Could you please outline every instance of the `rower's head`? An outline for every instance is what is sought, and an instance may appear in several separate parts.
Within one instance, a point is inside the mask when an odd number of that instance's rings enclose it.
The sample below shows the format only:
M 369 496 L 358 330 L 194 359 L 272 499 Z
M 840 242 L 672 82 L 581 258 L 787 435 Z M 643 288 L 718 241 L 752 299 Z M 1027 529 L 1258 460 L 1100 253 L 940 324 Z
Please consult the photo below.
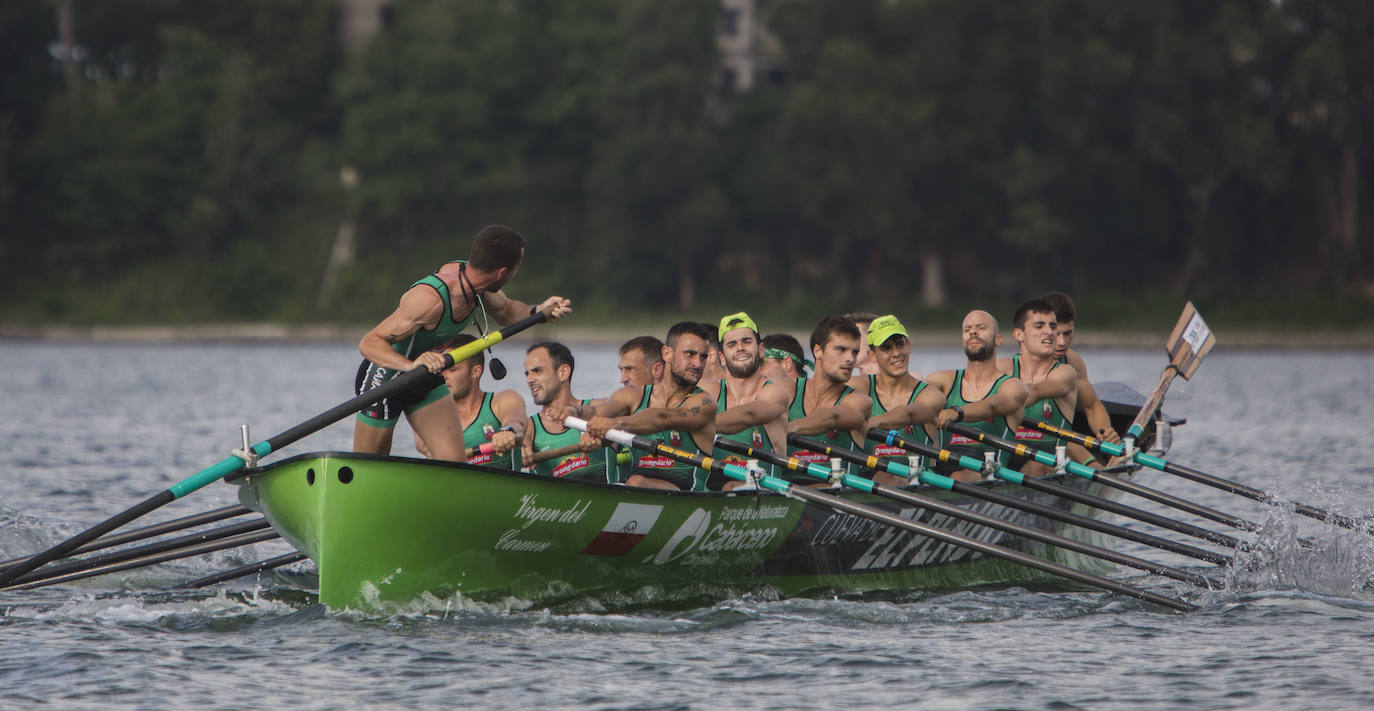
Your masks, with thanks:
M 1002 343 L 997 320 L 986 310 L 973 310 L 966 315 L 961 324 L 961 342 L 969 362 L 980 362 L 995 358 L 997 346 Z
M 866 333 L 867 350 L 871 358 L 886 376 L 897 377 L 908 372 L 911 347 L 907 331 L 898 319 L 891 314 L 875 318 L 871 323 Z
M 813 329 L 810 340 L 810 344 L 817 374 L 835 382 L 846 382 L 852 374 L 857 362 L 859 350 L 859 331 L 852 321 L 843 316 L 826 316 L 820 320 Z
M 1076 317 L 1076 311 L 1074 303 L 1068 295 L 1062 292 L 1054 291 L 1041 296 L 1041 300 L 1047 303 L 1054 309 L 1057 323 L 1055 349 L 1055 358 L 1063 358 L 1072 345 L 1075 331 Z
M 494 278 L 493 283 L 482 288 L 482 291 L 494 292 L 501 288 L 512 279 L 522 262 L 526 240 L 521 234 L 511 228 L 499 225 L 491 225 L 482 229 L 474 239 L 468 261 L 469 268 L 490 275 Z
M 749 378 L 759 371 L 764 356 L 757 327 L 752 318 L 745 311 L 722 317 L 717 332 L 725 367 L 731 376 L 738 378 Z
M 543 341 L 531 345 L 527 350 L 524 367 L 525 377 L 534 403 L 541 407 L 552 403 L 569 388 L 574 368 L 574 359 L 569 349 L 563 344 L 552 341 Z
M 1022 353 L 1042 358 L 1053 358 L 1056 348 L 1056 336 L 1057 320 L 1053 306 L 1040 299 L 1034 299 L 1023 303 L 1013 314 L 1013 337 L 1020 345 Z
M 646 335 L 630 339 L 620 347 L 618 367 L 620 384 L 624 387 L 643 387 L 661 382 L 665 368 L 663 357 L 663 342 L 654 336 Z
M 485 367 L 485 359 L 484 350 L 477 353 L 445 369 L 441 374 L 454 400 L 460 400 L 467 397 L 475 390 L 480 391 L 480 379 Z M 438 349 L 441 353 L 475 342 L 476 337 L 465 333 L 456 335 Z
M 778 379 L 785 378 L 797 379 L 805 376 L 805 367 L 810 364 L 805 358 L 801 343 L 794 337 L 784 332 L 763 337 L 761 343 L 763 350 L 763 369 L 765 377 Z
M 861 367 L 867 364 L 871 359 L 870 354 L 867 348 L 863 347 L 867 340 L 867 334 L 871 324 L 878 318 L 878 315 L 871 312 L 861 311 L 845 314 L 845 317 L 851 320 L 859 330 L 861 348 L 857 363 L 857 367 Z
M 685 321 L 676 324 L 669 329 L 662 351 L 663 359 L 667 365 L 668 372 L 677 387 L 684 388 L 695 386 L 700 380 L 705 368 L 712 337 L 708 327 L 699 322 Z

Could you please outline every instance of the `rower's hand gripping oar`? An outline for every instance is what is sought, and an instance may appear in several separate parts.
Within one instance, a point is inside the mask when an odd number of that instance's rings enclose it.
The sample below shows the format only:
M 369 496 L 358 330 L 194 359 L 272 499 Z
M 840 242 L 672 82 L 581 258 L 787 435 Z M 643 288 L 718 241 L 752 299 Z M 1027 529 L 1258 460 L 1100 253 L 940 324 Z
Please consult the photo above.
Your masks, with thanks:
M 756 472 L 703 455 L 686 452 L 621 430 L 611 429 L 605 435 L 605 439 L 633 448 L 658 454 L 741 481 L 756 481 L 759 487 L 796 499 L 828 507 L 841 512 L 926 536 L 948 544 L 973 550 L 988 556 L 1011 561 L 1054 575 L 1180 611 L 1194 611 L 1197 607 L 1184 601 L 1150 592 L 1003 547 L 966 537 L 815 490 L 793 485 L 781 478 Z M 587 422 L 579 418 L 569 417 L 564 420 L 565 426 L 585 431 Z
M 855 474 L 844 473 L 839 476 L 840 483 L 855 489 L 926 509 L 942 515 L 967 521 L 1094 557 L 1168 577 L 1202 587 L 1217 589 L 1224 587 L 1223 582 L 1060 535 L 987 515 L 909 491 L 885 486 Z M 1084 517 L 996 492 L 989 492 L 929 471 L 916 472 L 900 462 L 826 444 L 820 441 L 793 434 L 788 441 L 809 450 L 818 451 L 873 469 L 881 469 L 899 477 L 908 478 L 915 475 L 928 485 L 964 494 L 971 498 L 998 503 L 1012 510 L 1024 511 L 1051 519 L 1073 523 Z M 714 442 L 719 448 L 764 461 L 823 480 L 831 480 L 834 475 L 830 468 L 820 464 L 803 462 L 799 459 L 718 436 Z M 1092 519 L 1087 519 L 1100 525 L 1103 532 L 1110 533 L 1119 527 Z
M 236 453 L 108 519 L 52 547 L 0 572 L 0 586 L 70 552 L 76 548 L 181 497 L 256 463 L 257 459 L 277 451 L 306 436 L 322 429 L 372 404 L 438 376 L 420 366 L 398 376 L 380 386 L 355 397 L 283 432 Z M 514 334 L 546 320 L 545 313 L 536 311 L 530 315 L 482 338 L 446 352 L 443 367 L 447 368 Z
M 1166 350 L 1171 360 L 1162 372 L 1158 383 L 1129 427 L 1123 440 L 1125 451 L 1135 451 L 1135 443 L 1143 433 L 1145 425 L 1157 410 L 1162 402 L 1164 395 L 1175 376 L 1181 376 L 1187 381 L 1200 365 L 1202 360 L 1215 344 L 1215 336 L 1195 308 L 1190 300 L 1186 305 L 1166 344 Z

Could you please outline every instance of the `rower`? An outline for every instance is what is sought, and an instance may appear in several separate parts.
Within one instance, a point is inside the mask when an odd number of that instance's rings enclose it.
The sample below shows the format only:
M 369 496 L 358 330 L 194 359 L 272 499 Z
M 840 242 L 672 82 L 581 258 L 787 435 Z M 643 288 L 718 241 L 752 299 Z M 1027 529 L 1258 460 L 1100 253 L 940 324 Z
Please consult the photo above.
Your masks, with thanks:
M 851 434 L 865 425 L 871 408 L 870 398 L 849 385 L 858 356 L 859 331 L 852 321 L 842 316 L 828 316 L 821 319 L 813 329 L 810 339 L 812 355 L 815 360 L 815 376 L 811 378 L 800 377 L 795 381 L 788 413 L 788 432 L 824 439 L 834 446 L 850 449 L 862 449 Z M 795 450 L 795 458 L 810 463 L 829 463 L 829 457 L 822 453 Z M 842 464 L 839 471 L 856 474 L 857 465 Z M 798 480 L 814 486 L 814 478 L 804 477 Z
M 711 334 L 698 322 L 685 321 L 676 324 L 668 331 L 662 353 L 668 372 L 662 383 L 641 388 L 622 388 L 606 399 L 593 400 L 589 405 L 569 406 L 564 414 L 587 419 L 587 433 L 602 439 L 610 429 L 619 429 L 660 441 L 664 444 L 691 453 L 710 452 L 713 446 L 716 405 L 714 399 L 698 386 L 705 365 Z M 628 486 L 699 491 L 706 491 L 707 472 L 665 456 L 639 453 L 624 480 Z
M 951 422 L 968 422 L 969 426 L 1002 437 L 1011 438 L 1020 422 L 1027 392 L 1023 385 L 997 368 L 996 350 L 1001 341 L 997 320 L 987 311 L 975 310 L 968 313 L 961 324 L 961 339 L 967 362 L 965 369 L 937 371 L 926 378 L 928 386 L 919 396 L 911 408 L 916 421 L 921 422 L 935 406 L 941 408 L 934 414 L 936 427 L 942 431 Z M 1001 452 L 961 435 L 946 433 L 941 438 L 943 448 L 982 460 L 1004 465 L 1007 461 Z M 948 463 L 937 463 L 931 468 L 964 481 L 977 481 L 983 478 L 982 473 L 960 468 Z
M 1055 357 L 1074 367 L 1077 377 L 1077 408 L 1083 411 L 1090 429 L 1099 438 L 1114 444 L 1120 444 L 1120 437 L 1113 427 L 1109 415 L 1088 378 L 1086 364 L 1081 356 L 1072 346 L 1076 330 L 1076 311 L 1074 303 L 1068 295 L 1053 290 L 1040 298 L 1054 308 L 1057 322 Z M 1070 456 L 1074 460 L 1091 466 L 1100 467 L 1100 462 L 1088 450 L 1075 443 L 1070 443 L 1068 447 Z
M 447 368 L 441 373 L 459 413 L 464 448 L 470 450 L 489 443 L 493 451 L 475 454 L 467 459 L 468 463 L 515 471 L 521 468 L 519 446 L 525 435 L 526 419 L 523 399 L 513 389 L 486 393 L 481 389 L 480 380 L 485 368 L 485 355 L 479 350 L 476 354 Z M 476 337 L 469 334 L 459 334 L 440 348 L 441 353 L 476 341 Z M 417 431 L 414 436 L 416 449 L 427 457 L 434 458 L 430 449 Z
M 912 404 L 928 384 L 909 371 L 911 346 L 907 330 L 894 315 L 884 315 L 873 320 L 868 328 L 866 338 L 870 359 L 878 369 L 876 374 L 856 375 L 849 381 L 856 391 L 867 394 L 872 402 L 868 421 L 862 429 L 901 429 L 905 439 L 926 444 L 934 444 L 934 439 L 924 425 L 914 424 L 903 411 L 889 416 L 889 407 L 900 409 Z M 864 450 L 880 458 L 895 458 L 906 464 L 909 455 L 906 449 L 868 440 L 864 432 L 857 432 L 854 437 L 855 441 L 868 443 Z M 873 480 L 881 485 L 900 486 L 908 482 L 884 471 L 876 471 Z
M 726 371 L 717 328 L 715 324 L 702 322 L 701 325 L 709 335 L 707 357 L 702 376 L 702 382 L 714 382 L 722 379 L 726 376 Z
M 783 333 L 764 336 L 761 343 L 764 350 L 764 363 L 762 369 L 765 376 L 771 379 L 795 379 L 805 377 L 807 367 L 813 367 L 812 362 L 806 359 L 801 345 L 794 336 Z
M 622 387 L 643 387 L 661 382 L 664 370 L 664 363 L 662 359 L 662 342 L 651 334 L 633 338 L 620 346 L 618 363 L 619 381 Z
M 613 454 L 597 440 L 563 424 L 563 413 L 569 405 L 587 404 L 589 400 L 578 400 L 571 392 L 571 381 L 575 365 L 573 355 L 565 345 L 550 340 L 533 344 L 527 350 L 524 365 L 525 378 L 533 401 L 541 410 L 529 418 L 530 426 L 523 440 L 523 455 L 526 462 L 533 462 L 536 454 L 557 449 L 566 449 L 573 445 L 581 445 L 581 449 L 532 464 L 531 471 L 536 474 L 574 480 L 617 483 Z
M 715 396 L 717 408 L 715 424 L 717 437 L 737 441 L 758 449 L 777 451 L 786 444 L 787 414 L 792 390 L 781 382 L 769 379 L 762 373 L 763 353 L 756 324 L 747 313 L 741 312 L 721 318 L 718 331 L 726 372 L 726 377 L 714 382 L 703 379 L 703 389 Z M 738 454 L 715 448 L 711 457 L 730 463 L 745 464 L 747 459 Z M 731 479 L 718 488 L 729 491 L 744 483 Z M 770 464 L 762 467 L 770 474 L 775 470 Z M 713 476 L 707 487 L 716 484 Z
M 870 353 L 870 349 L 866 347 L 868 331 L 872 323 L 878 317 L 875 313 L 863 311 L 845 313 L 845 317 L 854 322 L 860 333 L 860 352 L 855 368 L 855 375 L 870 375 L 878 373 L 879 369 Z
M 1077 396 L 1077 375 L 1072 366 L 1060 361 L 1055 355 L 1057 321 L 1053 307 L 1043 300 L 1035 299 L 1024 303 L 1013 314 L 1013 337 L 1020 345 L 1020 352 L 1009 358 L 998 358 L 998 369 L 1021 381 L 1028 393 L 1021 423 L 1015 430 L 1016 439 L 1027 446 L 1053 454 L 1060 440 L 1046 434 L 1033 425 L 1038 420 L 1066 429 L 1072 425 L 1068 415 L 1073 414 Z M 1052 468 L 1029 457 L 1014 455 L 1007 466 L 1030 476 L 1043 476 L 1053 472 Z
M 364 335 L 358 345 L 363 358 L 355 378 L 355 394 L 361 394 L 382 385 L 398 375 L 423 366 L 434 374 L 444 368 L 445 357 L 431 350 L 466 329 L 478 309 L 498 324 L 507 325 L 540 311 L 552 322 L 571 312 L 571 301 L 552 295 L 535 307 L 508 297 L 501 289 L 515 276 L 524 256 L 525 238 L 509 227 L 494 225 L 482 229 L 473 240 L 469 259 L 446 262 L 435 273 L 418 280 L 401 295 L 397 309 Z M 424 439 L 436 459 L 462 462 L 465 458 L 459 415 L 441 378 L 381 400 L 358 413 L 354 428 L 353 452 L 390 454 L 395 426 L 403 412 L 412 428 Z

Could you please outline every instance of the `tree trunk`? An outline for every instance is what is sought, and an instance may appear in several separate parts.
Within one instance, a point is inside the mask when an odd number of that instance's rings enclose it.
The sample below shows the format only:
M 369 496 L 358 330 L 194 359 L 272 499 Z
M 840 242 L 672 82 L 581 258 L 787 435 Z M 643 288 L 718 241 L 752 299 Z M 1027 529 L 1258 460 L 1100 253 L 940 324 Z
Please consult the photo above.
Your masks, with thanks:
M 943 271 L 943 264 L 938 253 L 934 251 L 927 251 L 922 256 L 921 300 L 924 306 L 931 309 L 937 309 L 944 306 L 947 300 L 947 294 Z
M 76 44 L 74 24 L 74 12 L 72 0 L 59 0 L 56 4 L 56 18 L 61 48 L 61 61 L 63 66 L 66 88 L 70 91 L 74 89 L 79 78 L 78 69 L 74 55 Z
M 1359 201 L 1358 184 L 1359 173 L 1356 147 L 1349 142 L 1341 146 L 1341 157 L 1336 195 L 1337 207 L 1335 216 L 1338 221 L 1332 230 L 1335 243 L 1333 266 L 1334 287 L 1338 289 L 1344 288 L 1351 278 L 1353 267 L 1359 256 L 1358 205 Z

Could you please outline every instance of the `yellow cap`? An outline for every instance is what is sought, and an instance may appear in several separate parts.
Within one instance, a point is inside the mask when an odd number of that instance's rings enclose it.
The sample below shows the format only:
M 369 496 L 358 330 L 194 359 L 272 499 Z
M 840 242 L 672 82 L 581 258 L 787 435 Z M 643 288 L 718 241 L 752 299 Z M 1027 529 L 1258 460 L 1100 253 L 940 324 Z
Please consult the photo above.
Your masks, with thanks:
M 747 328 L 753 331 L 758 336 L 759 330 L 752 318 L 745 312 L 738 312 L 738 313 L 725 316 L 720 321 L 718 333 L 718 339 L 723 340 L 727 332 L 739 328 Z
M 907 331 L 896 317 L 892 315 L 884 315 L 873 320 L 869 326 L 867 337 L 867 344 L 873 347 L 879 347 L 894 335 L 908 336 Z

